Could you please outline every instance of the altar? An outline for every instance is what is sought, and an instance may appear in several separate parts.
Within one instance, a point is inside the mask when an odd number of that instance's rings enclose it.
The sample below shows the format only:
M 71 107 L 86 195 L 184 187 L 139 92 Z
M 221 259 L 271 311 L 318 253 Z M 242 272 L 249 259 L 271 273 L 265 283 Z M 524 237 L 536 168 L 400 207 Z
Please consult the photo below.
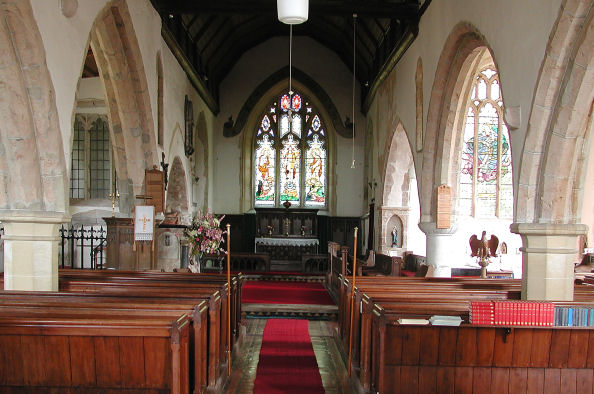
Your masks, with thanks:
M 256 236 L 254 242 L 254 253 L 267 253 L 270 257 L 271 271 L 301 271 L 301 260 L 303 254 L 317 254 L 319 246 L 319 240 L 317 236 L 317 210 L 301 208 L 286 209 L 278 208 L 256 208 Z
M 294 237 L 259 237 L 255 238 L 254 249 L 255 253 L 268 253 L 270 256 L 271 266 L 271 270 L 285 271 L 290 270 L 301 270 L 301 256 L 304 254 L 313 254 L 317 253 L 320 241 L 316 238 Z

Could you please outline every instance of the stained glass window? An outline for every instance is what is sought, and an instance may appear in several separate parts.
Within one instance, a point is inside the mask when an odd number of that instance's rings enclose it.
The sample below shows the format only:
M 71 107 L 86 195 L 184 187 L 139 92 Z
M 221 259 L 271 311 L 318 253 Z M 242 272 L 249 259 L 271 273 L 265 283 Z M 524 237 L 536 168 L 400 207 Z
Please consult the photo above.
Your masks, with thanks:
M 262 116 L 256 135 L 255 146 L 254 189 L 256 206 L 280 206 L 286 201 L 290 201 L 292 206 L 326 207 L 327 179 L 327 150 L 324 126 L 320 117 L 306 99 L 299 93 L 284 93 L 274 101 Z
M 475 76 L 468 107 L 464 129 L 460 164 L 458 209 L 461 214 L 483 218 L 511 218 L 513 213 L 513 198 L 511 156 L 508 129 L 503 121 L 502 110 L 503 104 L 498 74 L 492 65 L 483 69 Z
M 282 148 L 280 154 L 280 184 L 281 190 L 280 197 L 281 201 L 289 201 L 298 205 L 300 192 L 301 151 L 298 145 L 298 141 L 294 138 L 292 134 L 288 134 L 288 138 L 282 141 Z
M 256 174 L 255 181 L 256 187 L 255 196 L 256 202 L 262 205 L 268 205 L 273 206 L 275 203 L 275 159 L 276 153 L 272 145 L 269 134 L 267 132 L 258 143 L 258 147 L 256 150 Z

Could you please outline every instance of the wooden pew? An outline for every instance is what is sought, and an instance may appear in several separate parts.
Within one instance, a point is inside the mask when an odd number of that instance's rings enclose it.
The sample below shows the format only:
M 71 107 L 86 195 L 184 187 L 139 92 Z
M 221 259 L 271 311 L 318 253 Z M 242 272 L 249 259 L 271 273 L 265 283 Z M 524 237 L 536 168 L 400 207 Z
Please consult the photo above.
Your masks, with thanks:
M 238 339 L 241 313 L 241 287 L 243 279 L 242 275 L 234 275 L 232 282 L 231 312 L 232 344 L 227 343 L 227 318 L 226 275 L 216 274 L 168 273 L 139 271 L 121 271 L 103 270 L 99 271 L 81 270 L 66 270 L 60 270 L 60 286 L 62 290 L 81 292 L 88 294 L 117 296 L 124 297 L 148 297 L 156 295 L 168 298 L 185 298 L 189 300 L 207 299 L 209 303 L 208 333 L 208 390 L 217 391 L 217 387 L 221 388 L 227 377 L 227 370 L 225 366 L 228 362 L 227 352 Z
M 574 392 L 579 393 L 592 392 L 594 360 L 589 356 L 594 350 L 594 344 L 590 339 L 592 330 L 587 329 L 475 326 L 445 327 L 433 326 L 409 326 L 394 324 L 380 325 L 377 346 L 384 350 L 377 353 L 375 364 L 379 367 L 373 369 L 372 392 L 387 393 L 432 392 L 440 391 L 449 392 L 504 392 L 515 393 L 526 392 L 551 393 Z
M 353 316 L 353 344 L 352 351 L 353 365 L 355 369 L 361 368 L 363 374 L 369 370 L 369 354 L 371 346 L 371 336 L 375 335 L 372 331 L 372 316 L 374 312 L 374 307 L 378 304 L 385 305 L 394 321 L 395 319 L 412 314 L 419 317 L 427 318 L 436 313 L 433 308 L 441 306 L 440 314 L 457 315 L 468 318 L 468 300 L 475 299 L 479 300 L 496 299 L 519 299 L 520 291 L 512 292 L 497 290 L 455 290 L 429 289 L 425 291 L 412 288 L 407 291 L 394 294 L 386 294 L 385 290 L 377 289 L 367 290 L 363 293 L 358 290 L 355 295 L 355 305 L 359 306 Z M 350 325 L 345 325 L 343 342 L 347 348 L 350 336 Z M 363 384 L 367 383 L 365 376 L 361 378 Z M 350 305 L 347 305 L 347 312 L 350 316 Z
M 422 356 L 424 351 L 436 353 L 445 345 L 439 343 L 419 352 L 419 346 L 425 346 L 416 330 L 431 329 L 454 333 L 453 343 L 463 335 L 465 341 L 476 345 L 477 337 L 466 338 L 464 334 L 460 334 L 457 327 L 436 327 L 402 326 L 397 323 L 398 318 L 411 316 L 427 318 L 435 314 L 461 316 L 466 322 L 468 318 L 468 301 L 472 299 L 520 299 L 521 285 L 519 280 L 498 279 L 436 278 L 413 278 L 357 277 L 357 286 L 355 293 L 353 335 L 353 363 L 355 373 L 359 372 L 359 380 L 362 392 L 435 392 L 436 385 L 428 386 L 418 385 L 419 377 L 418 373 L 423 364 L 412 364 L 408 358 L 406 363 L 397 364 L 394 360 L 395 356 L 405 359 L 413 354 L 413 361 Z M 350 280 L 340 277 L 342 288 L 340 293 L 347 296 L 339 304 L 342 311 L 341 316 L 350 316 Z M 574 299 L 594 301 L 592 289 L 585 286 L 576 286 Z M 468 370 L 469 366 L 465 365 L 459 368 L 455 364 L 449 365 L 442 371 L 438 365 L 427 364 L 444 375 L 447 369 L 455 375 Z M 343 344 L 349 337 L 349 320 L 344 319 L 338 322 L 342 326 L 339 331 Z M 543 330 L 543 328 L 520 327 L 521 336 L 527 336 L 526 330 Z M 566 372 L 549 368 L 553 374 Z M 485 367 L 495 371 L 498 366 L 491 365 Z M 508 380 L 504 381 L 512 387 L 516 382 Z M 586 384 L 586 389 L 589 393 L 593 386 Z M 553 328 L 559 332 L 568 328 Z M 576 373 L 587 374 L 586 370 Z M 493 326 L 487 330 L 497 330 Z M 460 380 L 462 385 L 468 381 Z
M 227 355 L 231 348 L 232 344 L 227 343 L 227 312 L 228 304 L 224 284 L 211 284 L 207 283 L 201 284 L 179 283 L 173 288 L 169 283 L 134 280 L 130 281 L 122 280 L 103 281 L 83 280 L 71 280 L 61 279 L 60 284 L 61 291 L 73 291 L 88 294 L 117 296 L 123 298 L 149 297 L 154 296 L 161 298 L 187 299 L 196 302 L 207 299 L 209 303 L 209 327 L 208 386 L 209 390 L 222 387 L 228 376 L 226 365 L 229 359 Z
M 402 261 L 402 257 L 392 256 L 388 256 L 380 253 L 376 253 L 373 251 L 369 251 L 370 255 L 373 261 L 372 265 L 366 264 L 362 266 L 362 275 L 367 276 L 376 276 L 380 275 L 389 276 L 400 276 L 400 268 Z
M 205 392 L 208 385 L 208 304 L 205 300 L 197 304 L 184 299 L 162 299 L 157 297 L 143 298 L 135 298 L 133 301 L 119 297 L 91 296 L 83 294 L 69 293 L 41 292 L 33 294 L 26 292 L 0 292 L 0 314 L 6 316 L 13 314 L 20 317 L 26 313 L 33 314 L 45 314 L 47 310 L 52 310 L 55 317 L 61 316 L 66 312 L 70 315 L 80 315 L 89 314 L 95 317 L 101 310 L 104 314 L 107 309 L 112 314 L 143 318 L 170 315 L 170 317 L 185 314 L 189 317 L 191 323 L 190 332 L 190 342 L 191 386 L 194 392 Z
M 140 319 L 123 315 L 115 316 L 111 315 L 63 317 L 54 317 L 50 309 L 45 316 L 6 316 L 0 313 L 0 384 L 9 392 L 94 392 L 123 391 L 140 393 L 169 392 L 179 394 L 189 393 L 189 320 L 185 314 L 176 318 L 156 317 L 152 319 Z
M 110 281 L 135 280 L 140 280 L 147 284 L 147 280 L 153 280 L 171 282 L 175 286 L 181 282 L 195 283 L 204 284 L 208 283 L 221 284 L 225 284 L 227 280 L 226 274 L 205 274 L 162 272 L 132 271 L 106 270 L 83 270 L 61 269 L 59 278 L 73 280 L 86 279 Z M 241 320 L 241 299 L 243 283 L 245 279 L 242 274 L 233 274 L 231 278 L 232 287 L 231 292 L 231 315 L 232 333 L 234 341 L 239 340 L 238 336 L 240 332 Z

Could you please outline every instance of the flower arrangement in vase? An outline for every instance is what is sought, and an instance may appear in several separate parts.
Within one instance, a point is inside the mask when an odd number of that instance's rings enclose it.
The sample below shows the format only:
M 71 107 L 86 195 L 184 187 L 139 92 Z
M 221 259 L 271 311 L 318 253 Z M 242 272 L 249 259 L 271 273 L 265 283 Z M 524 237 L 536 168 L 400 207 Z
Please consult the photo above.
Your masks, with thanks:
M 194 265 L 193 258 L 195 255 L 198 260 L 205 254 L 212 254 L 225 253 L 224 249 L 220 248 L 220 245 L 223 240 L 223 236 L 226 232 L 219 227 L 224 216 L 218 217 L 209 212 L 203 214 L 199 211 L 193 219 L 191 224 L 184 231 L 184 235 L 187 242 L 190 247 L 190 260 L 189 269 L 193 272 L 199 272 L 199 263 Z

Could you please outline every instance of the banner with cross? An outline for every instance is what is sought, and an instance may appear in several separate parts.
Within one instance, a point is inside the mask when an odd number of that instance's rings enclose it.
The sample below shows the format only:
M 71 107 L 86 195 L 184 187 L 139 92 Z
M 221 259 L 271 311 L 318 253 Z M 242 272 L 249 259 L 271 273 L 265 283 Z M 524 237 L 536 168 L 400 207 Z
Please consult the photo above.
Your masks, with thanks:
M 135 206 L 134 225 L 134 241 L 153 241 L 154 221 L 154 214 L 155 206 Z

